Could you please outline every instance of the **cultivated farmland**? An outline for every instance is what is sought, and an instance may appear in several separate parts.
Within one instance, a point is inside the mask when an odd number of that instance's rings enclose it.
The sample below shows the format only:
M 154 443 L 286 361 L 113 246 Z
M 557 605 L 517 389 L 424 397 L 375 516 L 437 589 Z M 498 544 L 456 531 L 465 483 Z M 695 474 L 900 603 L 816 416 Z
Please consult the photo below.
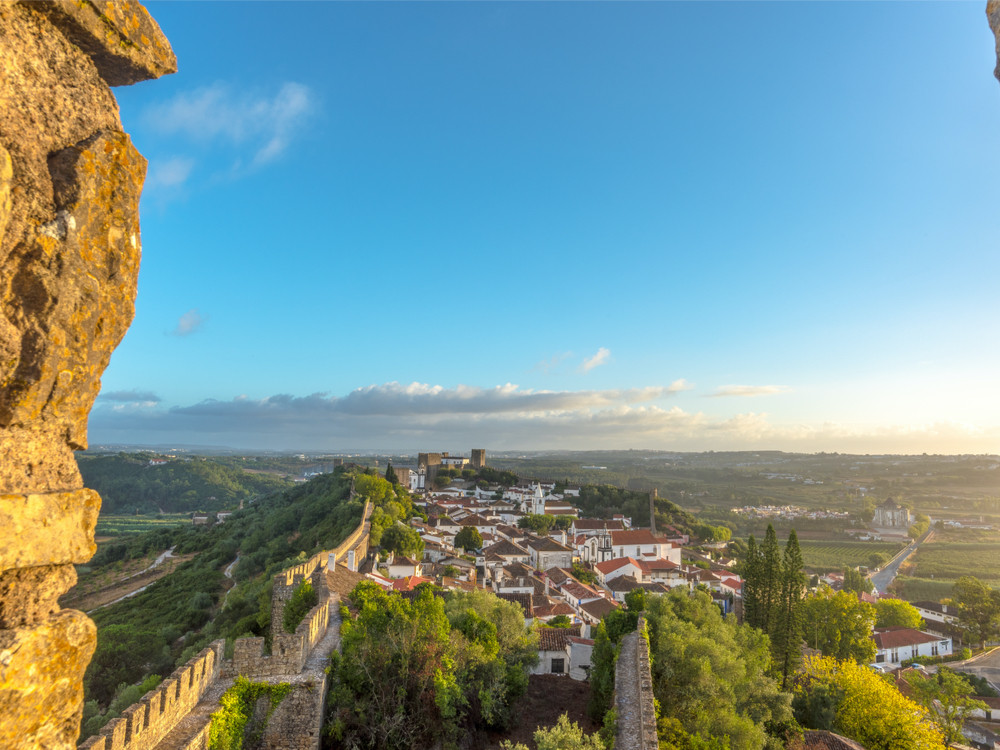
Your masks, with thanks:
M 882 542 L 840 541 L 818 541 L 802 540 L 800 544 L 802 551 L 805 567 L 809 570 L 819 573 L 838 571 L 845 567 L 870 566 L 873 553 L 881 553 L 890 558 L 904 546 L 898 543 Z

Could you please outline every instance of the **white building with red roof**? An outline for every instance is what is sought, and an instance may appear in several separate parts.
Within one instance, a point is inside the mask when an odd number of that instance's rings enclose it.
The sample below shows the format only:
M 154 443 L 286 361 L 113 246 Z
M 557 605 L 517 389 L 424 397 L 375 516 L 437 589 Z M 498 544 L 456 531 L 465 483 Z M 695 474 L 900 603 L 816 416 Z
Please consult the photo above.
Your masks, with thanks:
M 937 635 L 906 627 L 891 627 L 875 630 L 872 636 L 877 649 L 875 663 L 893 668 L 905 661 L 921 656 L 944 656 L 952 654 L 952 641 L 950 637 Z

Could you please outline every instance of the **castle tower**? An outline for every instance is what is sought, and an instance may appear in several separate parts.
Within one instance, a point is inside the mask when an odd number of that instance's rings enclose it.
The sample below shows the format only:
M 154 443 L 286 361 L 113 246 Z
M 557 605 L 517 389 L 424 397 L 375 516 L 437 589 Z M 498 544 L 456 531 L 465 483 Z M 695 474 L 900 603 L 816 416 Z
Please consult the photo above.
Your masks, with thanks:
M 472 468 L 477 469 L 486 467 L 486 460 L 485 449 L 472 449 L 470 461 Z

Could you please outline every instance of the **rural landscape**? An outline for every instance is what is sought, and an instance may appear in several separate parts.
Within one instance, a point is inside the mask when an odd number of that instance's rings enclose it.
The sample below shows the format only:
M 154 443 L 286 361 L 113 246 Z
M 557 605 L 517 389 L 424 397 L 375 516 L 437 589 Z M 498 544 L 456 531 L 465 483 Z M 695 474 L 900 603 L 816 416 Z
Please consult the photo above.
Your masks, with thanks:
M 332 749 L 377 743 L 404 749 L 441 741 L 466 746 L 611 747 L 616 736 L 607 676 L 624 637 L 642 616 L 654 649 L 662 638 L 677 639 L 690 622 L 724 642 L 751 626 L 771 635 L 771 646 L 753 654 L 734 644 L 740 659 L 772 664 L 752 678 L 770 685 L 770 709 L 754 723 L 731 724 L 749 694 L 735 683 L 725 685 L 731 702 L 713 706 L 698 692 L 665 714 L 678 675 L 652 685 L 661 710 L 654 734 L 675 746 L 810 747 L 820 732 L 836 728 L 876 748 L 879 721 L 893 721 L 891 713 L 852 717 L 834 701 L 819 719 L 817 686 L 833 679 L 822 659 L 845 659 L 869 672 L 854 689 L 873 679 L 906 700 L 921 700 L 908 681 L 955 674 L 967 681 L 947 706 L 959 719 L 936 719 L 936 692 L 912 732 L 929 748 L 940 736 L 985 742 L 992 734 L 988 711 L 976 720 L 975 707 L 997 696 L 987 643 L 1000 635 L 1000 603 L 981 596 L 1000 581 L 1000 476 L 997 456 L 878 456 L 630 451 L 390 455 L 386 454 L 248 455 L 94 449 L 77 457 L 86 482 L 108 499 L 97 525 L 98 550 L 63 603 L 84 609 L 98 624 L 98 648 L 87 674 L 82 738 L 91 741 L 178 667 L 217 642 L 225 666 L 243 639 L 258 638 L 276 654 L 278 632 L 292 632 L 321 602 L 314 593 L 300 606 L 293 603 L 311 578 L 303 578 L 282 610 L 271 606 L 281 571 L 301 567 L 361 525 L 367 530 L 366 557 L 326 565 L 323 590 L 340 611 L 340 637 L 319 718 L 300 719 L 310 740 Z M 427 627 L 435 618 L 468 640 L 484 625 L 500 645 L 496 667 L 463 665 L 472 642 L 447 659 L 421 637 L 376 669 L 370 660 L 390 658 L 370 647 L 399 628 Z M 408 717 L 404 727 L 384 727 L 386 704 L 372 702 L 384 679 L 410 681 L 420 659 L 443 665 L 456 657 L 454 708 L 441 712 L 441 684 L 413 684 L 391 704 Z M 910 646 L 881 650 L 878 633 L 908 628 L 935 642 L 933 654 Z M 251 748 L 265 735 L 269 720 L 250 710 L 237 732 Z M 798 581 L 792 621 L 779 615 L 787 575 Z M 507 674 L 485 705 L 482 681 L 491 668 Z M 899 508 L 907 522 L 880 526 L 887 503 Z M 611 546 L 598 561 L 587 546 L 606 532 Z M 230 726 L 225 700 L 206 727 Z M 435 696 L 432 716 L 425 715 L 419 695 Z M 641 546 L 614 551 L 616 534 Z M 210 734 L 211 748 L 235 741 Z

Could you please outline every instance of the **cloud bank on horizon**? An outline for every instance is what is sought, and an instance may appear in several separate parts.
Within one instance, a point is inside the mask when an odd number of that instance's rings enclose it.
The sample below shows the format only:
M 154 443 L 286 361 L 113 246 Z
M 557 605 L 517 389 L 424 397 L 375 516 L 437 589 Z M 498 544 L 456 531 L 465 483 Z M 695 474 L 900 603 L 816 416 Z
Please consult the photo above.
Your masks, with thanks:
M 682 379 L 665 386 L 624 389 L 557 391 L 524 389 L 512 384 L 488 388 L 393 382 L 356 389 L 344 396 L 279 394 L 259 399 L 238 396 L 230 400 L 207 400 L 189 405 L 164 408 L 157 394 L 140 391 L 104 393 L 91 415 L 91 442 L 153 444 L 171 442 L 269 450 L 321 450 L 398 448 L 410 450 L 442 444 L 483 444 L 495 450 L 526 449 L 601 449 L 744 450 L 775 449 L 806 452 L 921 453 L 946 442 L 957 447 L 944 452 L 988 452 L 1000 434 L 953 423 L 937 423 L 920 426 L 810 425 L 775 424 L 766 413 L 748 412 L 721 419 L 663 403 L 691 386 Z

